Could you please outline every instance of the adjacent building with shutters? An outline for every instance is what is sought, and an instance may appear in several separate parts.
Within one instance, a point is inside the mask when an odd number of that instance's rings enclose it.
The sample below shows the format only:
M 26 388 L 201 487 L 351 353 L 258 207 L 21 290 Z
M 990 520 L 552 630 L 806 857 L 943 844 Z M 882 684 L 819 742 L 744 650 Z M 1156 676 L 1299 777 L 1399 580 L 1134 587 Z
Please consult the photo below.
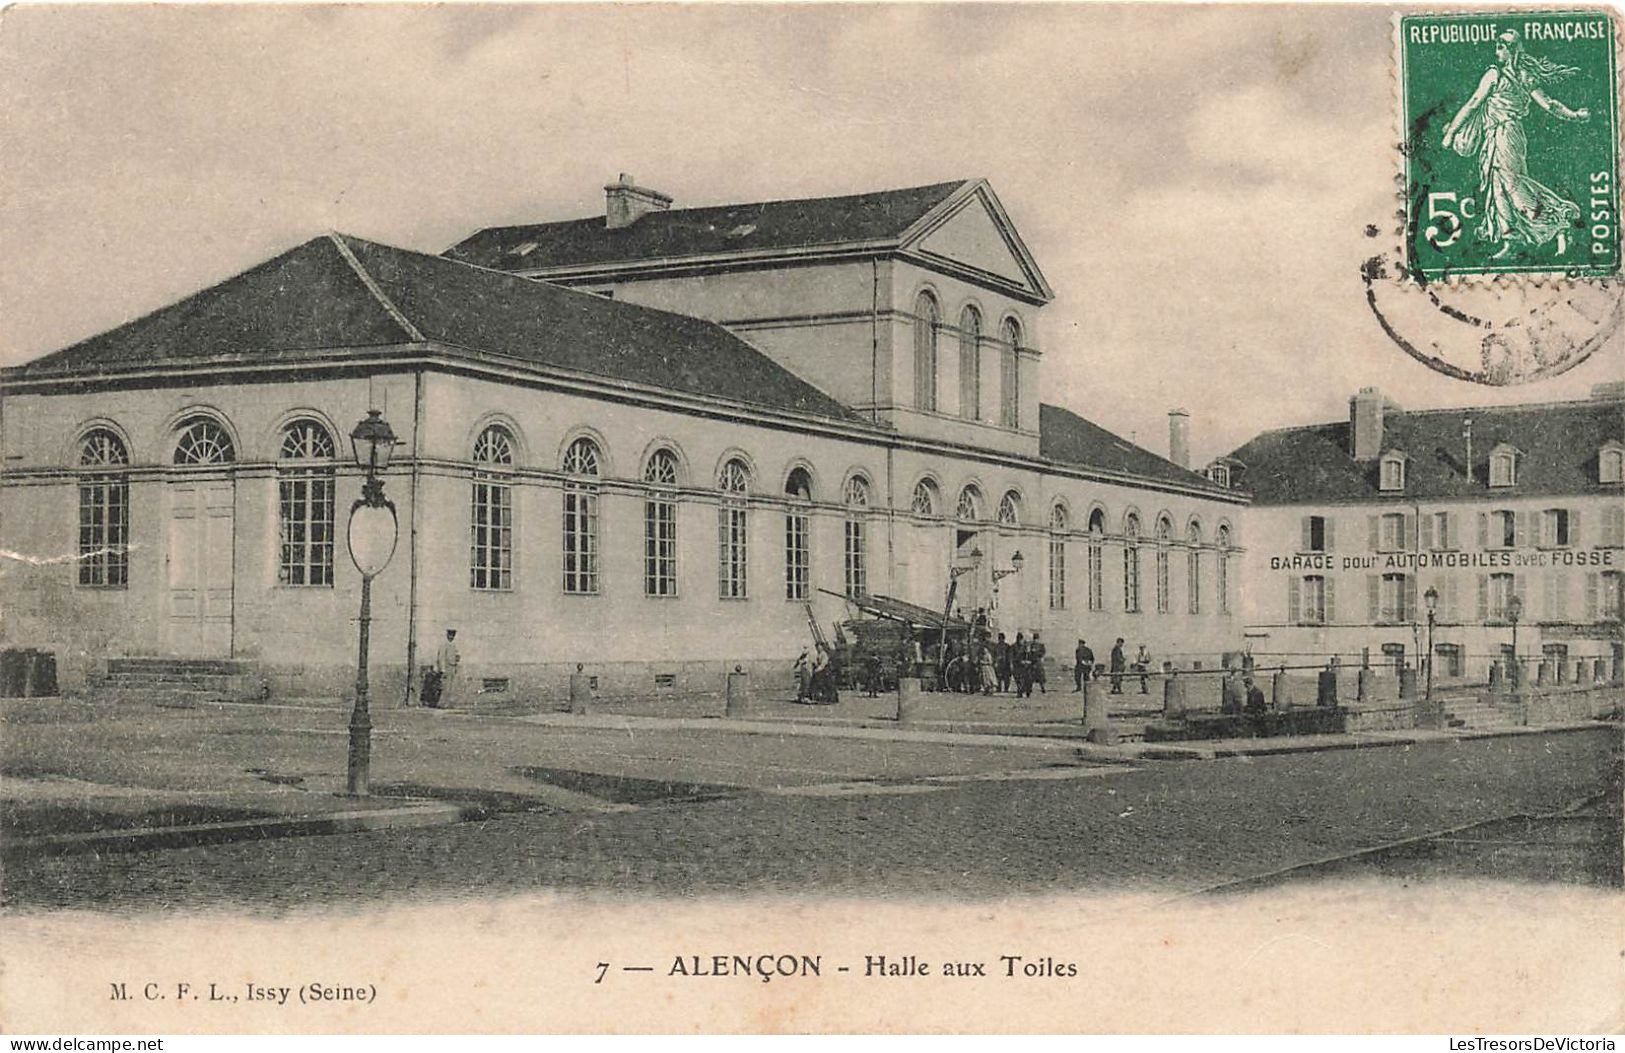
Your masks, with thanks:
M 613 695 L 715 687 L 733 665 L 783 673 L 808 640 L 807 605 L 824 627 L 855 612 L 844 597 L 889 597 L 941 611 L 954 578 L 958 613 L 987 609 L 1000 632 L 1041 631 L 1059 659 L 1084 635 L 1101 655 L 1118 635 L 1164 659 L 1210 662 L 1240 642 L 1236 579 L 1245 496 L 1038 399 L 1042 309 L 1053 294 L 990 185 L 976 179 L 845 197 L 686 209 L 626 178 L 607 187 L 604 216 L 480 230 L 438 257 L 335 234 L 316 237 L 219 284 L 104 334 L 0 373 L 0 527 L 12 560 L 0 584 L 0 645 L 55 650 L 65 686 L 82 685 L 108 657 L 152 655 L 234 660 L 262 673 L 276 694 L 344 695 L 353 673 L 360 576 L 346 551 L 345 522 L 362 485 L 346 436 L 369 409 L 380 409 L 402 441 L 384 479 L 401 527 L 395 558 L 373 584 L 372 652 L 378 697 L 408 697 L 410 676 L 454 626 L 471 690 L 525 697 L 556 695 L 579 662 Z
M 1250 647 L 1263 661 L 1318 662 L 1335 652 L 1348 661 L 1411 662 L 1427 647 L 1427 592 L 1435 593 L 1435 675 L 1485 678 L 1488 663 L 1511 652 L 1515 617 L 1519 655 L 1572 659 L 1617 655 L 1621 645 L 1621 574 L 1625 569 L 1625 392 L 1611 384 L 1597 389 L 1589 400 L 1468 409 L 1406 411 L 1372 388 L 1351 398 L 1349 421 L 1266 432 L 1210 467 L 1210 475 L 1251 494 L 1243 605 Z

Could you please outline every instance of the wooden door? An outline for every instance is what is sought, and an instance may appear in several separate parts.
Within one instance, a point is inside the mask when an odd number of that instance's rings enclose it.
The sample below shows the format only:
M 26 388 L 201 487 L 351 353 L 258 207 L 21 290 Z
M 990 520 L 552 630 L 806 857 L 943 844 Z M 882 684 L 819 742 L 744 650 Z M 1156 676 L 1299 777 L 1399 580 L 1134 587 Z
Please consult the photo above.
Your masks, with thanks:
M 172 484 L 169 489 L 168 547 L 168 647 L 172 654 L 189 656 L 228 657 L 232 650 L 233 568 L 234 557 L 234 487 L 230 480 L 204 480 Z

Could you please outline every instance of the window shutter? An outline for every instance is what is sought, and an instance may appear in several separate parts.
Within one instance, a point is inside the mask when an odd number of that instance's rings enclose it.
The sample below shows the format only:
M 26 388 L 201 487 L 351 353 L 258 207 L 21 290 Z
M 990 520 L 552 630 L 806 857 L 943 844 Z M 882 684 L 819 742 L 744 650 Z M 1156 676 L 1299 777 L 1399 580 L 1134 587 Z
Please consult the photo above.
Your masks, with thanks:
M 1328 576 L 1324 582 L 1324 592 L 1325 624 L 1334 624 L 1336 620 L 1335 597 L 1335 580 Z
M 1300 580 L 1296 577 L 1288 578 L 1287 619 L 1289 624 L 1297 624 L 1300 620 Z
M 1374 515 L 1368 516 L 1368 544 L 1369 550 L 1374 552 L 1379 550 L 1380 530 L 1379 516 Z
M 1413 514 L 1406 513 L 1402 518 L 1402 533 L 1398 547 L 1402 550 L 1415 548 L 1417 544 L 1417 517 Z
M 1459 529 L 1459 514 L 1454 512 L 1446 513 L 1446 531 L 1447 537 L 1441 540 L 1441 548 L 1452 549 L 1460 546 Z
M 1433 515 L 1425 515 L 1420 518 L 1421 534 L 1421 549 L 1427 551 L 1434 549 L 1435 545 Z
M 1597 622 L 1599 615 L 1599 592 L 1600 580 L 1598 572 L 1587 572 L 1586 577 L 1586 621 L 1591 622 Z
M 1528 613 L 1528 603 L 1525 585 L 1527 577 L 1523 574 L 1515 574 L 1513 583 L 1514 587 L 1514 594 L 1524 608 Z M 1536 619 L 1528 617 L 1527 621 L 1535 621 Z
M 1478 513 L 1478 548 L 1483 549 L 1488 547 L 1488 513 Z
M 1444 606 L 1447 621 L 1460 622 L 1458 579 L 1451 577 L 1445 581 L 1445 589 Z
M 1380 619 L 1380 575 L 1368 575 L 1368 621 L 1373 624 L 1377 623 Z
M 1488 621 L 1488 576 L 1484 574 L 1479 574 L 1478 580 L 1477 619 L 1480 624 Z
M 1571 508 L 1568 512 L 1568 542 L 1570 546 L 1577 547 L 1581 546 L 1580 525 L 1580 510 Z
M 1416 575 L 1407 575 L 1405 579 L 1404 596 L 1404 603 L 1405 607 L 1402 620 L 1409 621 L 1415 620 L 1417 611 L 1417 589 L 1418 583 Z
M 1332 517 L 1326 516 L 1324 523 L 1324 543 L 1326 551 L 1331 552 L 1335 547 L 1335 538 L 1334 529 L 1335 521 Z M 1328 587 L 1331 581 L 1328 578 Z
M 1548 613 L 1554 620 L 1567 621 L 1568 617 L 1567 604 L 1569 589 L 1569 575 L 1565 573 L 1553 575 L 1554 587 L 1554 601 Z
M 1301 521 L 1301 544 L 1300 551 L 1305 552 L 1311 551 L 1312 537 L 1311 525 L 1312 517 L 1304 516 Z
M 1530 542 L 1532 513 L 1528 512 L 1515 513 L 1515 545 L 1519 548 L 1529 547 Z

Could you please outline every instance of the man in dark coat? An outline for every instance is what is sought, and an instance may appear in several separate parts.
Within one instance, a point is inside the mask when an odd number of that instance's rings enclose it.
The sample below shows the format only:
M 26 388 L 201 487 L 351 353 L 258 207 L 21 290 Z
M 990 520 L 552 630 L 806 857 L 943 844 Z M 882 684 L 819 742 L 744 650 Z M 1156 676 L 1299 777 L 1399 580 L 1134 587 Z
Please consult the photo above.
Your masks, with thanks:
M 994 649 L 995 672 L 999 693 L 1007 692 L 1010 688 L 1012 673 L 1012 649 L 1002 632 L 997 635 L 997 639 Z
M 1111 694 L 1121 694 L 1123 675 L 1126 663 L 1123 651 L 1124 638 L 1117 638 L 1109 658 L 1111 677 Z
M 1095 659 L 1093 652 L 1087 645 L 1084 639 L 1080 638 L 1075 651 L 1075 692 L 1082 691 L 1082 681 L 1091 674 Z

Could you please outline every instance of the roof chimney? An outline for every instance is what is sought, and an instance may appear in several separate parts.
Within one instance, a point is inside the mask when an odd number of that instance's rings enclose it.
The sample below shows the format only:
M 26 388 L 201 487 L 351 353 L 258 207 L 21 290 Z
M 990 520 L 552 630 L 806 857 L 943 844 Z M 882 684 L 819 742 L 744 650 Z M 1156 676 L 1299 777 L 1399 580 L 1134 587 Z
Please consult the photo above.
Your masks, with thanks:
M 1183 408 L 1175 408 L 1168 412 L 1169 432 L 1169 460 L 1181 468 L 1190 469 L 1189 439 L 1189 415 Z
M 648 213 L 668 210 L 673 201 L 671 197 L 653 190 L 637 186 L 632 175 L 621 172 L 618 182 L 604 186 L 606 197 L 606 229 L 620 229 L 631 225 L 639 218 Z
M 1369 461 L 1378 457 L 1382 450 L 1384 423 L 1384 400 L 1376 387 L 1363 387 L 1350 400 L 1350 454 L 1356 461 Z

